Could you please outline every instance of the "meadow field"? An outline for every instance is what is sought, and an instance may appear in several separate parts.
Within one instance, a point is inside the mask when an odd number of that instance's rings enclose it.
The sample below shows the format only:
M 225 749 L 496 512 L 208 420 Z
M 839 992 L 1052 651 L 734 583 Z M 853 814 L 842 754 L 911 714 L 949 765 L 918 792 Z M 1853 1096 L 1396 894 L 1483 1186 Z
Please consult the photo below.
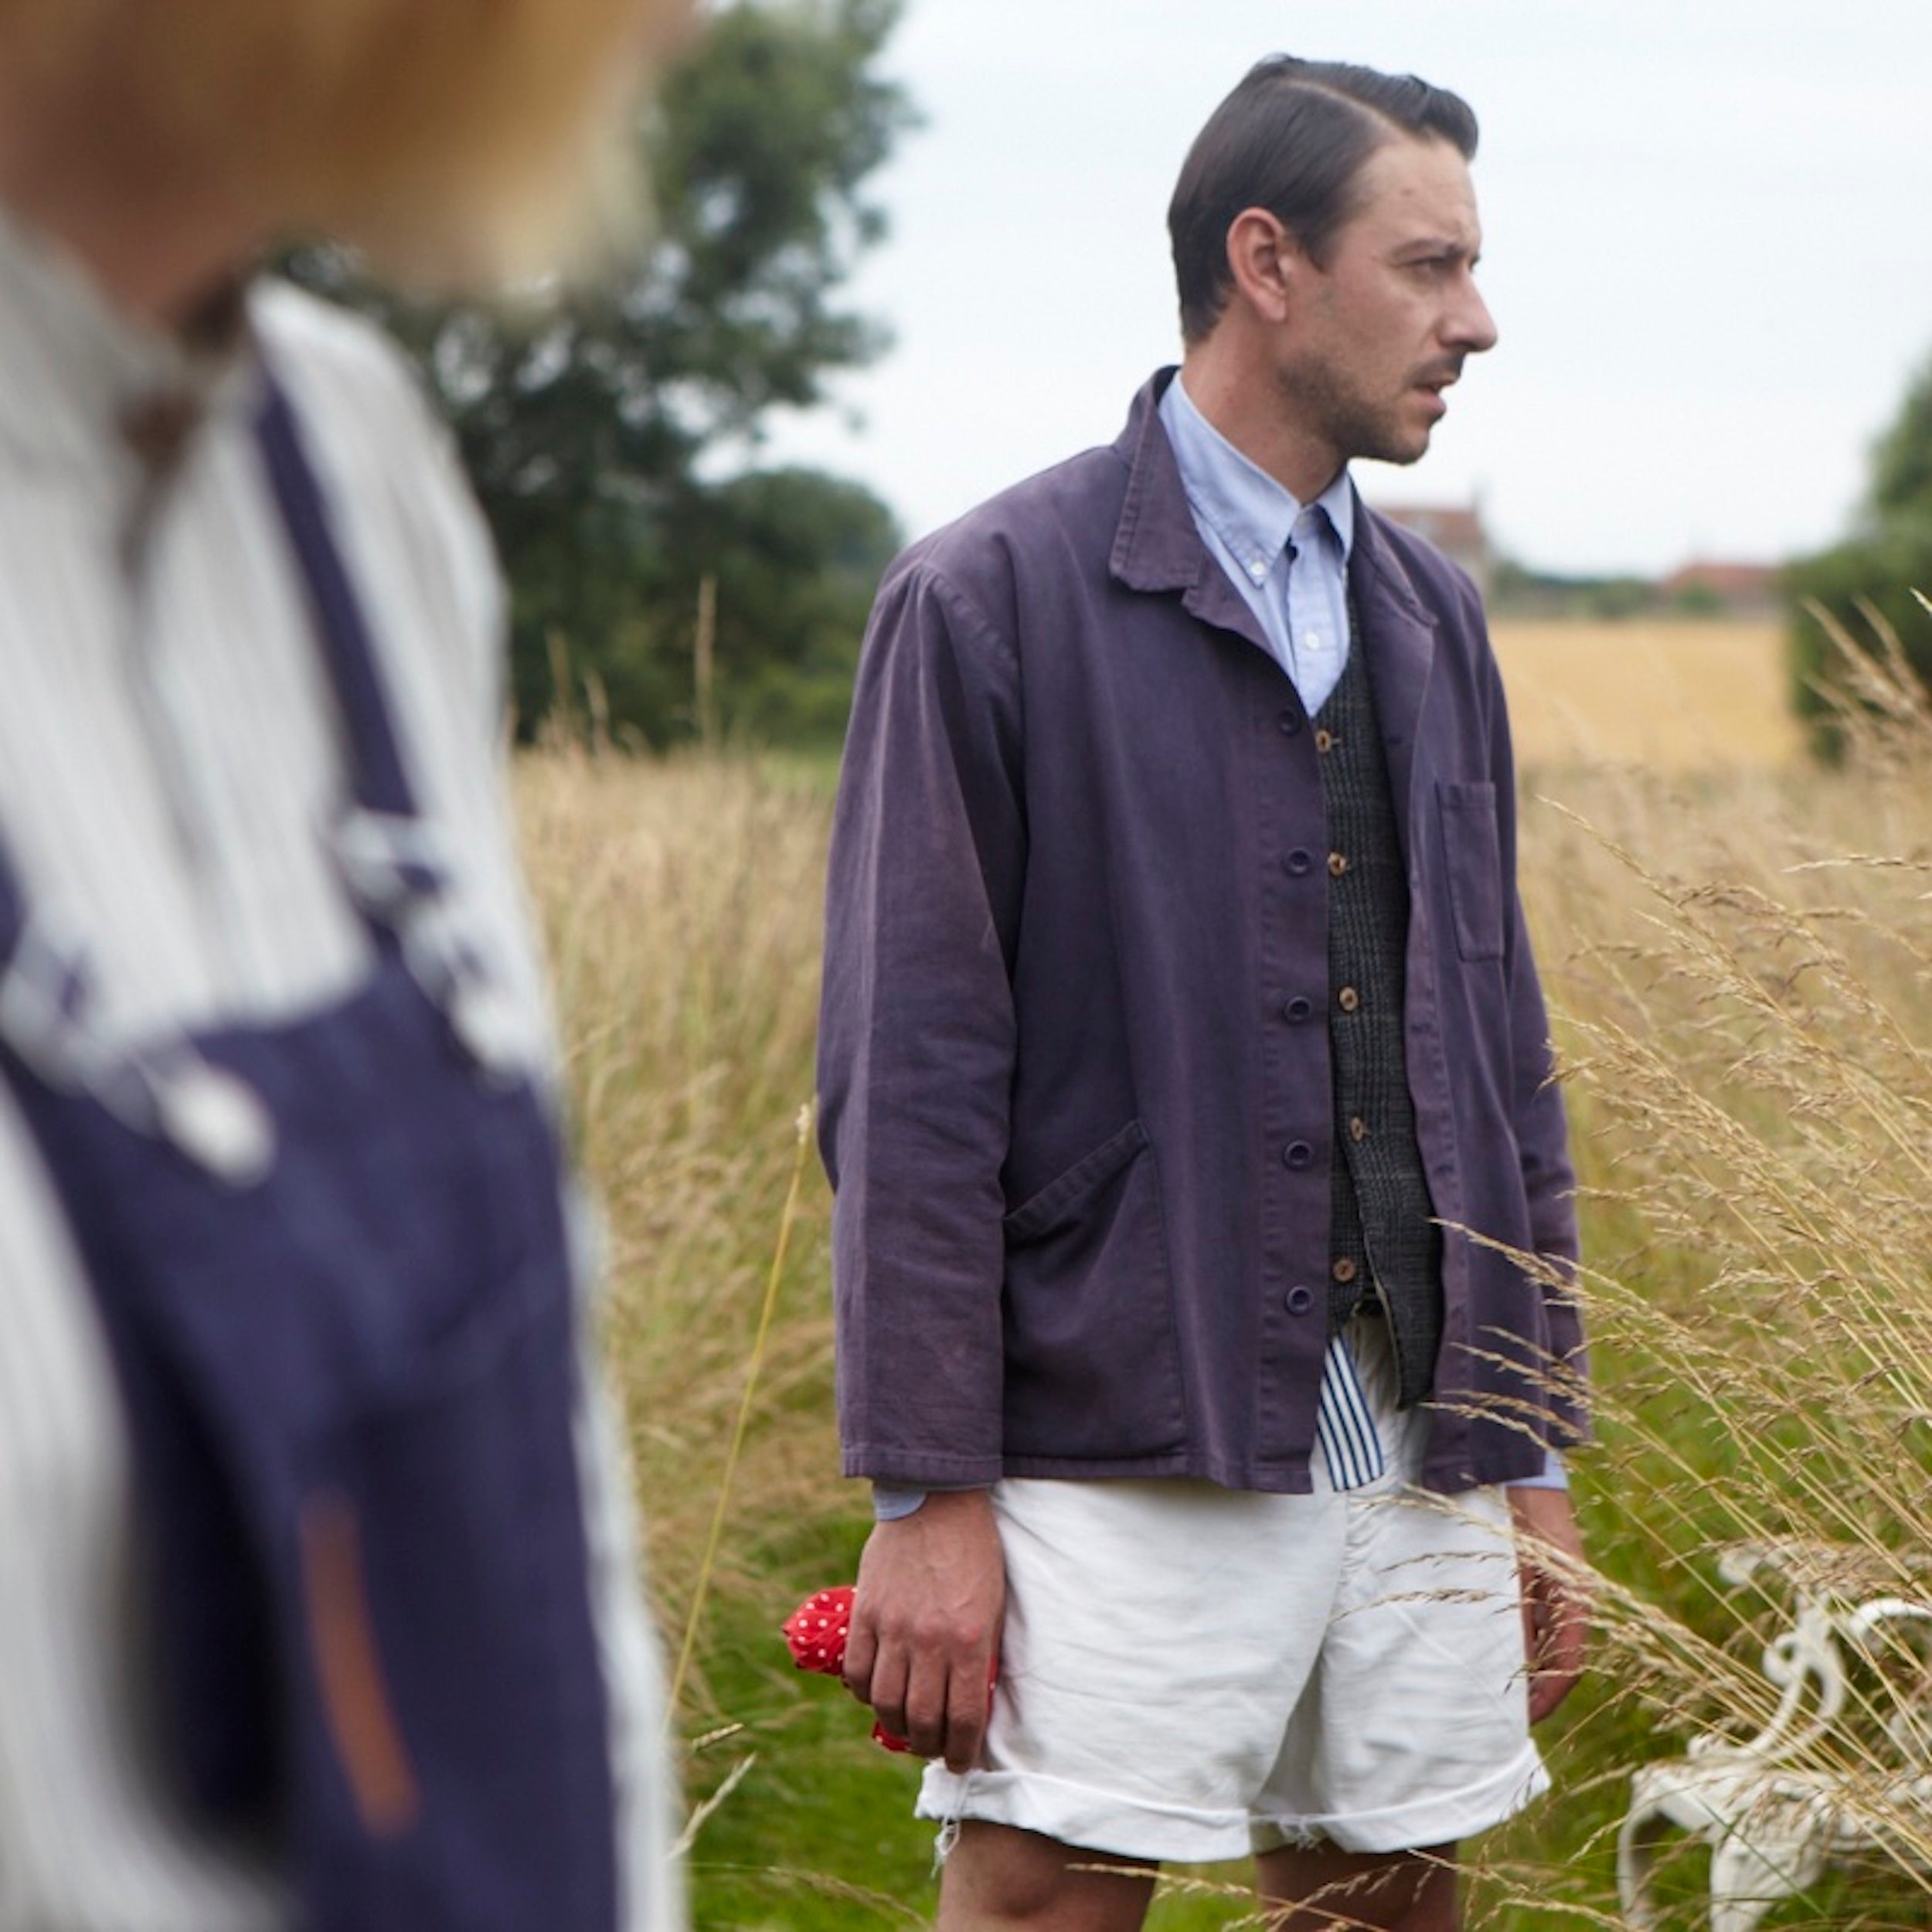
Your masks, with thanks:
M 1777 621 L 1634 618 L 1614 621 L 1498 621 L 1492 634 L 1509 693 L 1512 726 L 1525 765 L 1592 764 L 1641 766 L 1653 772 L 1786 770 L 1803 757 L 1802 734 L 1788 705 L 1782 633 Z
M 1932 1423 L 1932 723 L 1910 686 L 1877 680 L 1889 719 L 1861 727 L 1847 768 L 1827 774 L 1787 757 L 1647 759 L 1613 748 L 1606 694 L 1658 681 L 1600 640 L 1587 693 L 1551 703 L 1594 720 L 1607 764 L 1543 733 L 1522 665 L 1582 650 L 1577 639 L 1502 641 L 1522 716 L 1525 892 L 1555 1007 L 1583 1177 L 1601 1442 L 1574 1464 L 1577 1500 L 1604 1584 L 1592 1679 L 1546 1731 L 1557 1794 L 1478 1849 L 1470 1923 L 1508 1931 L 1615 1924 L 1612 1842 L 1634 1764 L 1681 1748 L 1687 1732 L 1761 1723 L 1772 1694 L 1755 1666 L 1776 1605 L 1721 1587 L 1714 1554 L 1737 1537 L 1849 1544 L 1879 1584 L 1910 1591 L 1932 1548 L 1927 1430 Z M 913 1769 L 868 1743 L 864 1717 L 833 1684 L 791 1670 L 776 1628 L 803 1594 L 852 1576 L 868 1512 L 859 1487 L 839 1481 L 831 1417 L 826 1187 L 801 1132 L 811 1092 L 819 891 L 829 808 L 827 774 L 747 756 L 649 760 L 557 736 L 521 760 L 516 781 L 525 850 L 553 961 L 580 1143 L 607 1208 L 612 1285 L 605 1318 L 648 1522 L 651 1587 L 677 1681 L 696 1924 L 713 1932 L 842 1932 L 927 1922 L 932 1900 L 930 1832 L 909 1818 Z M 1766 1920 L 1767 1927 L 1925 1926 L 1932 1896 L 1914 1861 L 1932 1857 L 1926 1820 L 1887 1803 L 1874 1748 L 1841 1761 L 1893 1832 L 1895 1853 L 1830 1877 Z M 1258 1922 L 1220 1874 L 1166 1893 L 1153 1923 L 1164 1932 Z M 1699 1924 L 1694 1860 L 1672 1880 L 1672 1927 Z M 1736 667 L 1692 679 L 1720 711 L 1746 702 Z

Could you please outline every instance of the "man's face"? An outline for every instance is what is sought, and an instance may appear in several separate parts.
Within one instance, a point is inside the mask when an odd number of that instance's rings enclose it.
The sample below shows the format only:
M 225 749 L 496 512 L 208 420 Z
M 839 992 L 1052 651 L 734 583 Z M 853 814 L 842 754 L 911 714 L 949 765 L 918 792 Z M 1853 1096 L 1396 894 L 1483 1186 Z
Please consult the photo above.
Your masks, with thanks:
M 1432 427 L 1447 410 L 1442 392 L 1457 379 L 1466 355 L 1488 349 L 1496 340 L 1495 326 L 1472 278 L 1481 235 L 1468 169 L 1461 155 L 1446 141 L 1402 138 L 1389 140 L 1363 165 L 1359 211 L 1335 235 L 1325 267 L 1298 257 L 1298 298 L 1283 325 L 1276 374 L 1281 402 L 1299 430 L 1332 450 L 1335 470 L 1355 456 L 1410 464 L 1425 453 Z

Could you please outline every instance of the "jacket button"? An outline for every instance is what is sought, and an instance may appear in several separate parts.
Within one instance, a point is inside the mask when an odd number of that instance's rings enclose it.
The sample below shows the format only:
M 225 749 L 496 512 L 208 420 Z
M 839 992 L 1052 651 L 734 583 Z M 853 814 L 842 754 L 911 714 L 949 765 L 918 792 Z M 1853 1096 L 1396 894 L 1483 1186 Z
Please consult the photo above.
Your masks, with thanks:
M 1351 1117 L 1349 1123 L 1349 1131 L 1351 1139 L 1359 1144 L 1366 1138 L 1369 1131 L 1366 1121 L 1359 1116 Z
M 1334 747 L 1336 742 L 1332 733 L 1325 729 L 1320 729 L 1315 733 L 1315 743 L 1318 752 L 1325 755 L 1329 753 Z
M 1305 849 L 1298 848 L 1291 850 L 1286 855 L 1283 862 L 1286 870 L 1291 876 L 1305 876 L 1311 869 L 1313 862 L 1311 854 Z
M 1290 1289 L 1284 1298 L 1285 1305 L 1289 1313 L 1298 1316 L 1306 1315 L 1315 1304 L 1315 1297 L 1311 1290 L 1305 1285 L 1297 1284 Z
M 1353 986 L 1343 986 L 1337 994 L 1337 1003 L 1343 1012 L 1352 1013 L 1358 1009 L 1361 1003 L 1359 992 Z
M 1289 707 L 1281 711 L 1278 716 L 1278 727 L 1284 735 L 1293 736 L 1298 733 L 1302 727 L 1304 721 L 1300 712 Z
M 1345 854 L 1337 851 L 1330 852 L 1328 859 L 1328 869 L 1331 876 L 1339 879 L 1349 870 L 1349 861 Z
M 1338 1257 L 1334 1262 L 1332 1269 L 1332 1277 L 1337 1283 L 1345 1285 L 1351 1284 L 1355 1280 L 1358 1270 L 1356 1264 L 1352 1258 L 1345 1257 Z
M 1283 1150 L 1283 1158 L 1285 1165 L 1291 1169 L 1300 1170 L 1307 1168 L 1313 1160 L 1313 1148 L 1308 1142 L 1296 1141 L 1288 1144 Z
M 1283 1017 L 1290 1024 L 1303 1024 L 1311 1017 L 1313 1012 L 1313 1003 L 1307 996 L 1296 995 L 1287 999 L 1282 1008 Z

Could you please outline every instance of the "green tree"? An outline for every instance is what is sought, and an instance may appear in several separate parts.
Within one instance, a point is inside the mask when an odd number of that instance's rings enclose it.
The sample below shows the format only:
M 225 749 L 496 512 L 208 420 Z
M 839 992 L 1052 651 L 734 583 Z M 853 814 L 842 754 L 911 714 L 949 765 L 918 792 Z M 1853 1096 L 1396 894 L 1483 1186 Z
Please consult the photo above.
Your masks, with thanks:
M 456 434 L 511 583 L 514 695 L 526 723 L 549 704 L 554 645 L 606 688 L 614 718 L 662 743 L 690 728 L 692 639 L 699 580 L 718 578 L 719 701 L 727 724 L 789 730 L 808 717 L 835 730 L 829 683 L 849 674 L 872 583 L 896 541 L 889 512 L 858 485 L 808 470 L 716 478 L 721 458 L 753 451 L 767 412 L 823 400 L 828 378 L 874 359 L 886 339 L 877 324 L 840 305 L 841 286 L 885 226 L 866 185 L 913 117 L 903 90 L 876 70 L 901 0 L 739 0 L 720 10 L 666 83 L 641 131 L 655 207 L 652 239 L 627 271 L 532 327 L 485 308 L 408 305 L 364 281 L 351 260 L 330 250 L 305 252 L 291 265 L 300 280 L 376 313 L 413 352 Z M 790 675 L 811 689 L 792 704 L 777 695 Z
M 1932 592 L 1932 359 L 1928 360 L 1910 387 L 1897 418 L 1873 449 L 1867 493 L 1851 533 L 1844 542 L 1791 566 L 1784 580 L 1788 607 L 1788 651 L 1796 708 L 1811 723 L 1814 745 L 1826 757 L 1835 755 L 1835 706 L 1827 692 L 1835 682 L 1836 652 L 1808 605 L 1821 604 L 1861 638 L 1871 635 L 1863 607 L 1869 607 L 1896 633 L 1919 679 L 1932 685 L 1932 628 L 1913 591 Z

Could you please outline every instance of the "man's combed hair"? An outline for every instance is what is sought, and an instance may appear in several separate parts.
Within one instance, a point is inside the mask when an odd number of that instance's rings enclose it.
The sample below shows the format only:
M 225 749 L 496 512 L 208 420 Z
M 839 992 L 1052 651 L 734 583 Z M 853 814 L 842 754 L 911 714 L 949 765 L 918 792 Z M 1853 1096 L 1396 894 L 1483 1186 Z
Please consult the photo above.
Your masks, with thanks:
M 1357 209 L 1360 172 L 1369 156 L 1389 139 L 1403 136 L 1440 138 L 1472 160 L 1478 140 L 1476 117 L 1459 96 L 1410 76 L 1390 76 L 1365 66 L 1277 55 L 1257 63 L 1218 107 L 1196 139 L 1182 170 L 1168 214 L 1185 339 L 1192 345 L 1212 332 L 1232 286 L 1226 240 L 1234 219 L 1245 209 L 1258 206 L 1273 213 L 1315 262 L 1323 263 L 1335 233 Z

